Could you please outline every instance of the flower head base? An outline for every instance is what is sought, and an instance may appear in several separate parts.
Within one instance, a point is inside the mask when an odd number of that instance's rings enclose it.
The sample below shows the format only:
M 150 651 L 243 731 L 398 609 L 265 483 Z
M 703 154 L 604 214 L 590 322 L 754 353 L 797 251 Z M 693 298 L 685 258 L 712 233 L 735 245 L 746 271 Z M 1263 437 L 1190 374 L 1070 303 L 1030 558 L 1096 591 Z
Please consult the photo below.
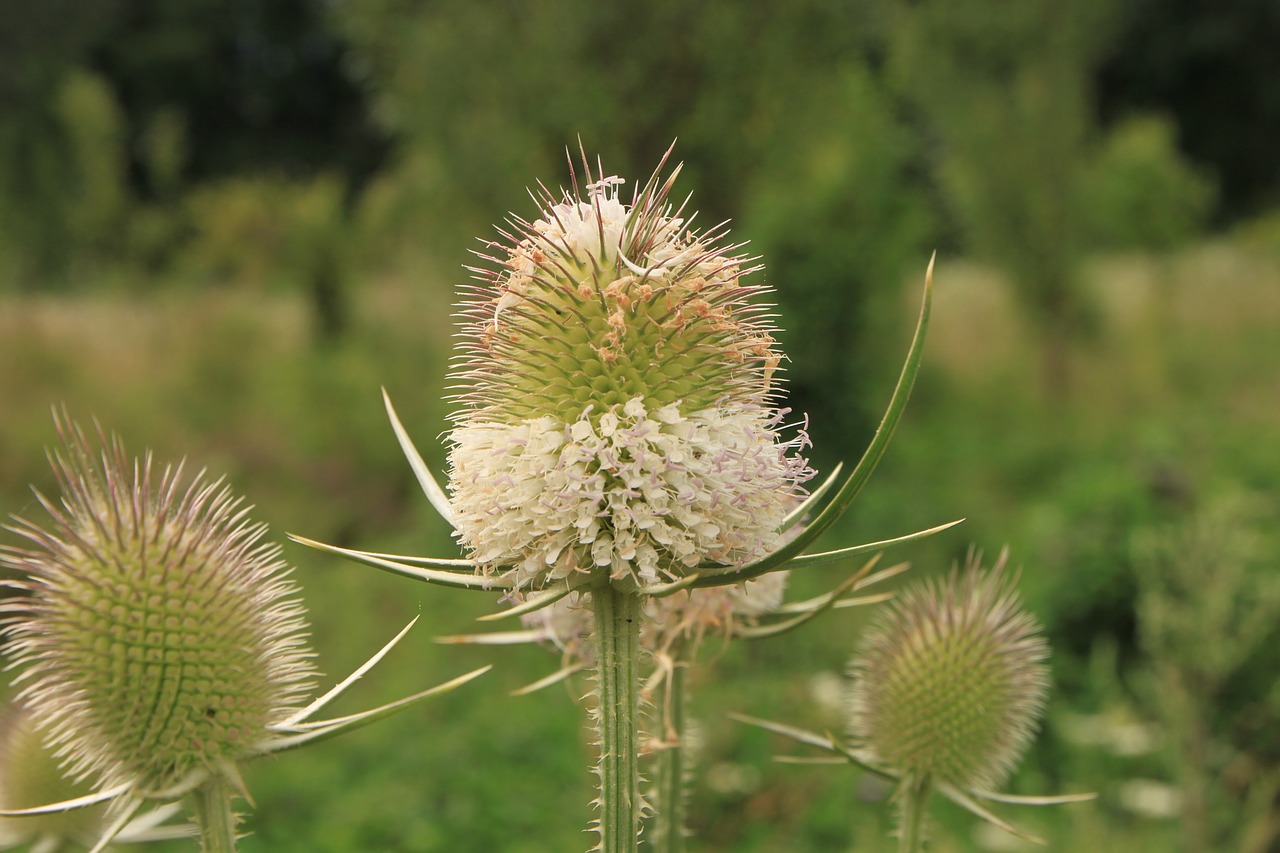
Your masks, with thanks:
M 678 588 L 666 595 L 644 595 L 638 643 L 655 662 L 657 678 L 649 682 L 654 687 L 673 666 L 690 664 L 708 635 L 716 635 L 726 641 L 735 638 L 756 639 L 775 636 L 797 628 L 828 610 L 877 603 L 893 597 L 890 593 L 854 594 L 900 573 L 908 567 L 904 562 L 872 573 L 879 560 L 878 555 L 830 592 L 804 601 L 786 603 L 783 599 L 791 572 L 777 570 L 743 582 L 693 589 Z M 518 611 L 524 631 L 455 635 L 436 638 L 439 643 L 505 645 L 529 642 L 551 645 L 563 655 L 563 666 L 558 672 L 519 691 L 523 693 L 547 687 L 595 664 L 593 593 L 578 591 L 534 609 L 527 609 L 530 600 L 517 592 L 516 599 L 525 599 L 503 616 Z
M 628 205 L 619 199 L 620 178 L 604 178 L 588 183 L 585 200 L 575 192 L 558 201 L 544 189 L 536 221 L 513 220 L 516 234 L 480 275 L 472 300 L 463 306 L 465 352 L 453 375 L 459 408 L 451 435 L 450 503 L 458 538 L 486 570 L 514 568 L 518 586 L 535 589 L 553 579 L 637 586 L 680 577 L 699 564 L 739 565 L 764 556 L 780 543 L 779 527 L 811 471 L 794 453 L 808 442 L 802 430 L 783 441 L 774 378 L 781 357 L 774 346 L 766 305 L 750 301 L 765 288 L 742 283 L 751 259 L 735 256 L 719 231 L 699 235 L 666 200 L 674 176 L 661 184 L 656 173 Z
M 991 791 L 1007 776 L 1030 741 L 1044 706 L 1048 682 L 1047 647 L 1033 619 L 1021 609 L 1013 585 L 1003 576 L 1004 554 L 991 572 L 982 572 L 974 556 L 963 574 L 954 572 L 944 581 L 914 585 L 889 604 L 870 628 L 851 666 L 850 731 L 855 747 L 867 750 L 872 761 L 908 778 L 924 779 L 962 790 Z
M 75 777 L 95 776 L 107 787 L 127 783 L 137 791 L 164 791 L 197 774 L 230 765 L 255 750 L 270 728 L 290 715 L 315 675 L 304 642 L 305 622 L 277 546 L 261 543 L 265 526 L 247 523 L 241 503 L 223 486 L 197 478 L 184 490 L 180 488 L 181 467 L 155 474 L 149 455 L 140 465 L 128 458 L 119 439 L 106 440 L 99 460 L 80 429 L 62 421 L 63 448 L 50 457 L 63 496 L 61 508 L 40 496 L 53 521 L 49 530 L 21 520 L 14 529 L 35 544 L 33 550 L 0 550 L 0 562 L 28 577 L 13 584 L 26 593 L 5 603 L 13 659 L 25 668 L 21 697 Z

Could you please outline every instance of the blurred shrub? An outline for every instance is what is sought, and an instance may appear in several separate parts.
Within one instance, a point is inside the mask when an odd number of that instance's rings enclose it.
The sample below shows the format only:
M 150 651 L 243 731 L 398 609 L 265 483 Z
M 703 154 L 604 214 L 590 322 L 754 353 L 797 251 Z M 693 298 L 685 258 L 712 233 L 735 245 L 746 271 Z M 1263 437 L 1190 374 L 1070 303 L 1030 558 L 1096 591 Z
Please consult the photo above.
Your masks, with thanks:
M 70 68 L 60 75 L 46 102 L 6 112 L 5 121 L 0 124 L 0 259 L 8 257 L 8 283 L 16 285 L 67 284 L 79 261 L 91 263 L 119 259 L 129 205 L 126 143 L 121 112 L 114 95 L 103 79 L 81 68 Z
M 259 290 L 278 283 L 283 271 L 282 261 L 287 251 L 292 210 L 299 198 L 298 188 L 290 182 L 263 178 L 237 178 L 204 187 L 189 193 L 185 204 L 193 235 L 178 265 L 186 271 L 208 281 Z
M 1087 201 L 1087 224 L 1094 244 L 1110 248 L 1171 249 L 1188 240 L 1204 228 L 1215 201 L 1215 186 L 1209 178 L 1186 161 L 1178 152 L 1173 125 L 1164 117 L 1138 116 L 1124 120 L 1108 133 L 1086 171 L 1084 190 Z
M 1139 639 L 1150 663 L 1142 683 L 1150 711 L 1164 723 L 1170 736 L 1169 762 L 1182 790 L 1182 824 L 1187 847 L 1193 853 L 1238 845 L 1246 828 L 1270 825 L 1280 773 L 1276 768 L 1280 703 L 1274 689 L 1274 675 L 1280 665 L 1280 580 L 1276 570 L 1280 548 L 1269 521 L 1275 517 L 1276 504 L 1257 495 L 1229 493 L 1214 497 L 1176 524 L 1148 529 L 1137 541 Z M 1257 790 L 1264 795 L 1247 808 L 1245 802 Z
M 1091 320 L 1091 309 L 1078 277 L 1084 219 L 1079 187 L 1093 121 L 1089 98 L 1091 75 L 1105 50 L 1114 15 L 1109 0 L 1086 0 L 1066 4 L 1045 0 L 1029 0 L 1011 5 L 994 0 L 879 0 L 891 10 L 892 25 L 884 28 L 890 81 L 918 109 L 925 132 L 937 143 L 931 148 L 932 164 L 946 206 L 968 251 L 1006 270 L 1041 341 L 1042 387 L 1050 398 L 1063 396 L 1070 386 L 1068 346 Z
M 68 207 L 68 224 L 72 239 L 82 247 L 96 253 L 105 254 L 119 251 L 130 202 L 127 184 L 127 163 L 125 131 L 122 113 L 110 88 L 102 78 L 76 68 L 69 74 L 57 95 L 56 110 L 69 138 L 72 162 L 76 181 Z
M 921 157 L 915 139 L 894 114 L 884 92 L 864 68 L 851 65 L 808 94 L 825 109 L 800 107 L 798 119 L 749 186 L 743 229 L 765 261 L 765 278 L 775 286 L 785 322 L 784 345 L 790 359 L 787 372 L 789 405 L 810 415 L 816 453 L 837 457 L 850 452 L 879 416 L 880 399 L 868 403 L 868 391 L 873 384 L 894 381 L 893 365 L 900 353 L 900 327 L 896 322 L 905 266 L 914 264 L 913 281 L 922 283 L 932 222 L 926 198 L 911 176 Z
M 254 290 L 287 287 L 303 288 L 309 295 L 322 338 L 338 337 L 346 325 L 345 290 L 353 241 L 345 208 L 345 184 L 337 175 L 325 174 L 305 182 L 274 178 L 234 179 L 202 188 L 188 195 L 186 204 L 192 236 L 176 263 L 186 274 L 209 282 Z

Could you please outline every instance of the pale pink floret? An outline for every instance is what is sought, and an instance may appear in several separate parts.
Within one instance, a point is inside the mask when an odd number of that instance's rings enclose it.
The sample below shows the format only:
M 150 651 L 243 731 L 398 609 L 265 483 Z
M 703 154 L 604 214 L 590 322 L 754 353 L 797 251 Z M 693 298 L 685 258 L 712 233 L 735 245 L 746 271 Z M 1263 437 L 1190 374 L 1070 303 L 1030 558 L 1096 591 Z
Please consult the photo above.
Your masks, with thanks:
M 637 397 L 618 410 L 595 414 L 589 409 L 570 425 L 547 416 L 516 424 L 476 423 L 458 427 L 453 433 L 451 486 L 458 538 L 488 567 L 514 565 L 519 584 L 607 567 L 613 578 L 649 583 L 684 574 L 705 560 L 735 566 L 763 556 L 781 544 L 780 526 L 809 470 L 802 459 L 787 455 L 807 440 L 802 432 L 789 442 L 777 441 L 777 413 L 756 407 L 728 407 L 681 415 L 674 404 L 650 412 Z

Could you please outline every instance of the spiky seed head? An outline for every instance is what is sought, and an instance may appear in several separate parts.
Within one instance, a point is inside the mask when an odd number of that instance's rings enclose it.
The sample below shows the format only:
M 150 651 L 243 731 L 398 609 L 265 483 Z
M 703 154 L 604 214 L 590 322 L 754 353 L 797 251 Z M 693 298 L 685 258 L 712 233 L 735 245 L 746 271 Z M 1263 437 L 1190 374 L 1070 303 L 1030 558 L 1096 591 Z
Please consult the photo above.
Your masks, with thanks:
M 4 603 L 11 659 L 22 668 L 20 696 L 50 744 L 77 778 L 94 776 L 104 787 L 130 783 L 139 794 L 167 789 L 204 770 L 213 770 L 251 755 L 269 727 L 289 715 L 314 678 L 302 607 L 276 545 L 262 543 L 265 526 L 247 521 L 247 508 L 220 483 L 197 476 L 183 489 L 181 465 L 156 473 L 150 456 L 131 461 L 119 439 L 100 435 L 100 453 L 77 426 L 59 417 L 62 446 L 50 458 L 62 495 L 60 505 L 37 495 L 51 517 L 47 528 L 22 519 L 11 528 L 29 540 L 30 547 L 0 549 L 0 563 L 25 576 L 14 584 L 23 592 Z
M 30 808 L 92 794 L 91 786 L 75 782 L 67 776 L 37 730 L 28 712 L 19 705 L 6 705 L 0 712 L 0 808 L 11 809 Z M 106 805 L 45 815 L 19 818 L 0 818 L 0 849 L 44 839 L 93 843 L 105 827 Z
M 760 557 L 779 543 L 777 528 L 810 470 L 796 452 L 808 442 L 801 429 L 789 440 L 780 439 L 776 375 L 780 360 L 766 304 L 757 300 L 767 289 L 742 280 L 755 269 L 719 228 L 700 234 L 667 200 L 674 174 L 663 181 L 657 173 L 625 203 L 619 178 L 593 176 L 588 166 L 584 197 L 576 187 L 559 198 L 542 189 L 539 215 L 531 222 L 513 217 L 503 243 L 493 243 L 461 314 L 463 344 L 452 374 L 458 407 L 450 437 L 450 490 L 458 537 L 474 558 L 489 570 L 513 567 L 522 587 L 536 587 L 553 578 L 607 577 L 626 586 L 676 577 L 706 560 L 731 565 Z
M 990 572 L 983 572 L 973 556 L 963 573 L 954 571 L 944 580 L 925 581 L 909 587 L 883 608 L 869 627 L 850 666 L 850 735 L 856 746 L 870 751 L 876 759 L 899 773 L 947 783 L 963 790 L 993 790 L 1009 774 L 1031 741 L 1044 708 L 1048 684 L 1048 647 L 1033 618 L 1021 608 L 1013 581 L 1004 576 L 1005 555 Z

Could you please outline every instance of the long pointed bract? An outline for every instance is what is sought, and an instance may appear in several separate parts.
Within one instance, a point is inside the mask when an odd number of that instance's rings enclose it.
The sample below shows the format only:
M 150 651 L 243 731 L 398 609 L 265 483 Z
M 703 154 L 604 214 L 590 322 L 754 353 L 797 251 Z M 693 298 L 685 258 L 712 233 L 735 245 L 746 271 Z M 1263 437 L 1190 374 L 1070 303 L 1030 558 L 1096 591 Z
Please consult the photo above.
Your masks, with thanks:
M 746 565 L 737 570 L 745 577 L 754 577 L 776 568 L 800 555 L 803 550 L 836 521 L 866 484 L 885 452 L 908 401 L 921 363 L 932 303 L 932 280 L 934 261 L 932 257 L 926 275 L 925 289 L 918 322 L 905 362 L 884 417 L 858 464 L 831 500 L 811 523 L 791 541 L 761 560 Z
M 94 806 L 117 798 L 129 790 L 132 784 L 126 783 L 99 792 L 71 799 L 35 807 L 19 809 L 0 809 L 0 817 L 14 817 L 33 816 L 59 813 Z
M 348 688 L 381 660 L 407 633 L 421 617 L 414 617 L 402 630 L 363 664 L 337 685 L 280 724 L 271 728 L 283 730 L 301 723 L 330 702 L 343 694 Z
M 383 394 L 385 407 L 398 441 L 420 485 L 431 504 L 452 529 L 455 525 L 455 517 L 446 494 L 433 475 L 407 433 L 398 417 L 392 404 L 388 393 L 384 387 Z
M 261 745 L 264 752 L 279 752 L 299 747 L 308 743 L 324 740 L 350 730 L 361 727 L 389 715 L 417 702 L 455 689 L 489 671 L 493 667 L 489 665 L 470 672 L 437 686 L 366 711 L 337 718 L 295 725 L 296 734 L 272 738 Z
M 294 534 L 289 534 L 290 539 L 305 546 L 335 554 L 393 573 L 443 586 L 488 590 L 501 590 L 513 588 L 514 582 L 508 578 L 477 574 L 471 575 L 447 571 L 437 571 L 406 564 L 373 556 L 369 553 L 327 544 Z

